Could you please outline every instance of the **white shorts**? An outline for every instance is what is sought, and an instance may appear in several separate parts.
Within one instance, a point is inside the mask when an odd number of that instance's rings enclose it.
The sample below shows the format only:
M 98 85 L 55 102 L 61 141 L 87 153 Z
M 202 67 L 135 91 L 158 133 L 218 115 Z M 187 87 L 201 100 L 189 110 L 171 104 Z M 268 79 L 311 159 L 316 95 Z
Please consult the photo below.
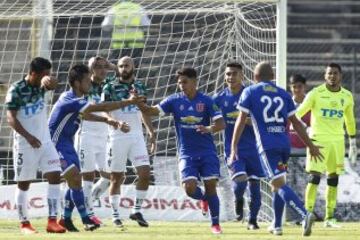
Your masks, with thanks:
M 14 165 L 15 176 L 14 181 L 28 181 L 36 179 L 37 171 L 40 170 L 44 174 L 50 172 L 62 171 L 58 154 L 52 142 L 42 144 L 41 148 L 34 148 L 30 147 L 22 148 L 18 148 L 14 147 L 13 153 Z
M 77 151 L 79 157 L 80 163 L 81 172 L 85 173 L 88 172 L 101 171 L 105 171 L 106 165 L 107 143 L 107 137 L 105 138 L 101 137 L 101 138 L 95 136 L 87 135 L 81 135 L 80 139 L 75 139 L 75 148 Z
M 127 136 L 119 138 L 113 139 L 110 141 L 110 145 L 108 157 L 108 168 L 110 172 L 126 172 L 126 168 L 127 158 L 131 161 L 133 166 L 136 167 L 150 165 L 148 152 L 146 146 L 143 135 L 134 135 L 132 136 Z

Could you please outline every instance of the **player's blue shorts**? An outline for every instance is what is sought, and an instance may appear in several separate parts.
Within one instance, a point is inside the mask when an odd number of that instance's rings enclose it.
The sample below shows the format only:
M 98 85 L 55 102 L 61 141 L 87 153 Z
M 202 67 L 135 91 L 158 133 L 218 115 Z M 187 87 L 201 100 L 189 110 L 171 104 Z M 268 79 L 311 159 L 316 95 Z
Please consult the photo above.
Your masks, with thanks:
M 61 167 L 63 171 L 62 175 L 63 174 L 65 174 L 68 170 L 74 166 L 78 168 L 79 172 L 80 170 L 80 163 L 78 155 L 74 147 L 75 146 L 63 145 L 58 145 L 57 144 L 56 149 L 60 157 Z
M 265 175 L 265 174 L 262 167 L 257 149 L 247 149 L 242 150 L 240 149 L 238 153 L 238 160 L 234 161 L 233 161 L 231 165 L 227 165 L 229 169 L 231 175 L 231 179 L 233 179 L 238 176 L 241 175 L 245 174 L 247 175 L 249 179 L 258 179 L 266 176 Z M 227 157 L 226 160 L 227 162 Z
M 260 155 L 260 158 L 263 169 L 267 177 L 271 180 L 275 179 L 281 176 L 286 175 L 287 169 L 287 162 L 289 158 L 290 154 L 290 148 L 281 148 L 277 149 L 271 149 L 263 151 Z
M 182 182 L 191 179 L 197 179 L 195 180 L 202 179 L 204 180 L 217 179 L 220 177 L 220 163 L 219 158 L 215 155 L 205 155 L 207 156 L 182 158 L 179 161 L 179 169 L 181 174 L 181 178 Z

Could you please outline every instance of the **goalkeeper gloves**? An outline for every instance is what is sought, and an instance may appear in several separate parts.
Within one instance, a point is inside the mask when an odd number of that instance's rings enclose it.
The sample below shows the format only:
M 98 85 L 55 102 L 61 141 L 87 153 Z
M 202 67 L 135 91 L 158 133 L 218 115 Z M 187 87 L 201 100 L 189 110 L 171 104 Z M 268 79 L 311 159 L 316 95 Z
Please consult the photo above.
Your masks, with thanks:
M 355 163 L 357 159 L 357 151 L 358 153 L 356 142 L 356 138 L 349 138 L 349 146 L 348 157 L 351 163 L 354 164 L 355 164 Z

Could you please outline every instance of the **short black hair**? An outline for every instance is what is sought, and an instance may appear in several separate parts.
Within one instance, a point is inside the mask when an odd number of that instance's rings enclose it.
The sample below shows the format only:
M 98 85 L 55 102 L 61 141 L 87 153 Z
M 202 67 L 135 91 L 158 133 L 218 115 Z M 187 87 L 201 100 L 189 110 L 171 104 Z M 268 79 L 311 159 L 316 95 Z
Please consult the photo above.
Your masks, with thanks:
M 243 68 L 241 64 L 236 62 L 231 62 L 227 64 L 226 67 L 236 68 L 240 70 L 243 70 Z
M 83 64 L 77 64 L 73 66 L 72 66 L 69 72 L 69 77 L 68 75 L 70 85 L 73 87 L 75 81 L 81 81 L 83 78 L 85 74 L 89 74 L 90 72 L 90 71 L 89 67 Z
M 180 76 L 185 76 L 191 79 L 196 79 L 197 77 L 197 73 L 195 69 L 193 68 L 187 67 L 183 67 L 185 68 L 182 68 L 178 70 L 177 70 L 176 74 L 176 78 L 178 78 Z
M 330 63 L 326 66 L 332 68 L 337 68 L 341 74 L 342 72 L 342 70 L 340 65 L 336 63 L 332 63 L 334 62 Z
M 306 84 L 306 80 L 307 81 L 305 77 L 303 75 L 299 74 L 294 74 L 290 76 L 290 84 L 300 83 L 305 84 Z
M 41 57 L 37 57 L 33 59 L 32 60 L 30 64 L 29 72 L 31 73 L 32 72 L 38 73 L 38 74 L 46 70 L 48 70 L 52 68 L 52 66 L 51 62 L 47 59 Z

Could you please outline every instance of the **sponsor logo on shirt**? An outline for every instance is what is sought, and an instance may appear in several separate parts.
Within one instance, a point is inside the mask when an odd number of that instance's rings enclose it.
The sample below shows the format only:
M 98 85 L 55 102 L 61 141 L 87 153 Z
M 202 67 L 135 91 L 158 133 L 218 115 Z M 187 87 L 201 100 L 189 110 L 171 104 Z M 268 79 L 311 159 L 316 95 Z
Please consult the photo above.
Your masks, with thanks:
M 194 124 L 198 123 L 202 121 L 202 117 L 188 116 L 184 117 L 181 117 L 181 122 L 189 124 Z
M 26 105 L 21 107 L 25 116 L 28 117 L 35 115 L 39 113 L 44 109 L 45 105 L 45 104 L 43 100 L 44 99 L 40 99 L 40 100 L 34 103 L 29 103 Z
M 336 118 L 336 117 L 338 118 L 342 118 L 344 114 L 343 110 L 330 109 L 322 108 L 321 109 L 322 115 L 323 117 Z

